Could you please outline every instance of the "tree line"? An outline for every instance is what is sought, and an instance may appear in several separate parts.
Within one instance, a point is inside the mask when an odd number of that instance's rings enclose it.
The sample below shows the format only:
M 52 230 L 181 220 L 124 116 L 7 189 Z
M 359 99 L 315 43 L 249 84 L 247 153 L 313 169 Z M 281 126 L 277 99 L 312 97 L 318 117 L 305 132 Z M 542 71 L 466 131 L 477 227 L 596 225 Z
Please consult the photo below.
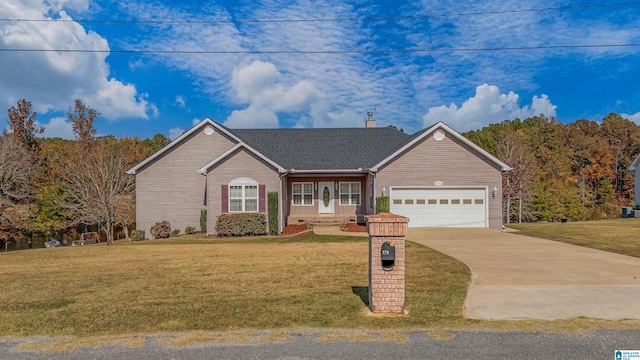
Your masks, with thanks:
M 127 231 L 129 226 L 135 223 L 135 207 L 134 176 L 127 175 L 126 171 L 169 143 L 167 138 L 159 134 L 152 139 L 125 138 L 117 139 L 112 136 L 97 137 L 95 123 L 100 114 L 80 99 L 76 99 L 66 114 L 71 124 L 75 140 L 37 137 L 45 130 L 37 125 L 37 114 L 33 109 L 30 101 L 22 99 L 8 110 L 9 131 L 4 130 L 0 137 L 0 241 L 5 244 L 23 238 L 28 238 L 35 233 L 50 237 L 60 238 L 62 233 L 73 227 L 81 228 L 87 225 L 98 225 L 108 244 L 113 242 L 115 226 L 121 226 Z
M 463 135 L 510 166 L 512 170 L 503 175 L 503 199 L 506 222 L 528 221 L 552 221 L 560 219 L 589 220 L 620 217 L 621 206 L 634 206 L 634 174 L 627 169 L 640 151 L 640 126 L 612 112 L 599 122 L 582 119 L 565 125 L 552 118 L 537 116 L 523 120 L 517 119 L 490 125 L 480 130 L 467 132 Z

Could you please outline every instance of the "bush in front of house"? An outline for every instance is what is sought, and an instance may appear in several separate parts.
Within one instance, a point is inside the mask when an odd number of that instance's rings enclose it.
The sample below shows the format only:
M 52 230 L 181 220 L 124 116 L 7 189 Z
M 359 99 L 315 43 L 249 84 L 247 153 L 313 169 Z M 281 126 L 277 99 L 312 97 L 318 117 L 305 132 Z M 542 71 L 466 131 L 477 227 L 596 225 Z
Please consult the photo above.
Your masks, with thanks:
M 223 214 L 219 216 L 216 222 L 216 231 L 218 236 L 244 236 L 263 235 L 267 234 L 267 222 L 264 213 L 242 213 L 240 214 Z
M 390 207 L 389 198 L 388 196 L 383 196 L 379 197 L 376 197 L 376 213 L 388 212 L 390 211 Z
M 266 195 L 268 195 L 268 215 L 269 233 L 272 235 L 276 235 L 278 231 L 278 192 L 270 192 Z
M 189 235 L 195 233 L 195 227 L 189 226 L 188 225 L 185 229 L 185 234 Z
M 202 211 L 201 209 L 200 220 L 200 226 L 201 230 L 203 233 L 207 233 L 207 211 L 208 210 L 204 209 Z
M 146 240 L 146 237 L 145 230 L 132 230 L 130 234 L 130 239 L 132 242 L 136 242 Z
M 151 227 L 150 232 L 153 237 L 157 239 L 160 238 L 166 238 L 170 237 L 171 233 L 171 227 L 169 222 L 167 221 L 162 221 L 157 223 Z

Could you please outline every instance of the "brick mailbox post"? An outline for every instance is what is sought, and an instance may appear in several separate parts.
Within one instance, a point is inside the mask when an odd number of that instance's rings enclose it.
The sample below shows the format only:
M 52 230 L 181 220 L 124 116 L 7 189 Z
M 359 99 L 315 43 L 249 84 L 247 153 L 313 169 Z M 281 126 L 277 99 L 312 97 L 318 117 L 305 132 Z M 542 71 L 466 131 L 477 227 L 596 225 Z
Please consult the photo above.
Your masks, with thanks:
M 389 213 L 380 213 L 366 217 L 369 236 L 369 302 L 370 310 L 375 313 L 395 313 L 400 314 L 404 313 L 405 291 L 405 240 L 409 218 Z

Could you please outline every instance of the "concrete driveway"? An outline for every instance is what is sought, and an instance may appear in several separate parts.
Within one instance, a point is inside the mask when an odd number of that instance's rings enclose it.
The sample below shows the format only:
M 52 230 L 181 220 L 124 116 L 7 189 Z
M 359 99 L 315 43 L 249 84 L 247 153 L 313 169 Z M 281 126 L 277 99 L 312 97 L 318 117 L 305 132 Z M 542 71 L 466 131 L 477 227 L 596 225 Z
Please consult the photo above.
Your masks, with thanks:
M 472 281 L 465 303 L 465 316 L 472 318 L 491 319 L 561 319 L 583 317 L 614 320 L 625 319 L 640 319 L 640 258 L 636 258 L 562 243 L 523 236 L 511 233 L 485 229 L 426 229 L 410 228 L 407 239 L 424 245 L 462 261 L 469 266 L 472 272 Z

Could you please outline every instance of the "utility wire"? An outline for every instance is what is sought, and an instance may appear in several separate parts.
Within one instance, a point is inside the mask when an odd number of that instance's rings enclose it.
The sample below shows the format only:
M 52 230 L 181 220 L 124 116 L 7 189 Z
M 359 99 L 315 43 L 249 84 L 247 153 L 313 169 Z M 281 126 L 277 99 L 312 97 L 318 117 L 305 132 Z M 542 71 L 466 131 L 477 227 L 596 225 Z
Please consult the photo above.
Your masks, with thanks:
M 479 48 L 448 48 L 426 49 L 370 49 L 324 50 L 246 50 L 230 51 L 200 50 L 177 50 L 145 49 L 114 49 L 110 50 L 88 49 L 16 49 L 0 48 L 0 52 L 47 52 L 70 53 L 146 53 L 169 54 L 365 54 L 388 53 L 423 53 L 468 52 L 501 51 L 520 51 L 533 50 L 556 49 L 580 49 L 640 47 L 640 43 L 633 43 L 631 44 L 605 44 L 583 45 L 559 45 L 537 46 L 503 47 Z
M 608 4 L 572 5 L 556 7 L 538 8 L 515 10 L 502 10 L 478 12 L 456 13 L 447 13 L 424 15 L 367 17 L 311 19 L 270 19 L 266 20 L 254 19 L 229 19 L 225 20 L 217 19 L 199 19 L 177 20 L 144 20 L 130 19 L 126 20 L 108 19 L 23 19 L 0 18 L 0 21 L 11 22 L 65 22 L 88 23 L 139 23 L 162 24 L 201 23 L 284 23 L 307 22 L 335 22 L 358 21 L 378 21 L 393 20 L 416 19 L 425 19 L 443 17 L 455 17 L 521 13 L 551 11 L 582 9 L 631 6 L 640 5 L 640 1 Z

